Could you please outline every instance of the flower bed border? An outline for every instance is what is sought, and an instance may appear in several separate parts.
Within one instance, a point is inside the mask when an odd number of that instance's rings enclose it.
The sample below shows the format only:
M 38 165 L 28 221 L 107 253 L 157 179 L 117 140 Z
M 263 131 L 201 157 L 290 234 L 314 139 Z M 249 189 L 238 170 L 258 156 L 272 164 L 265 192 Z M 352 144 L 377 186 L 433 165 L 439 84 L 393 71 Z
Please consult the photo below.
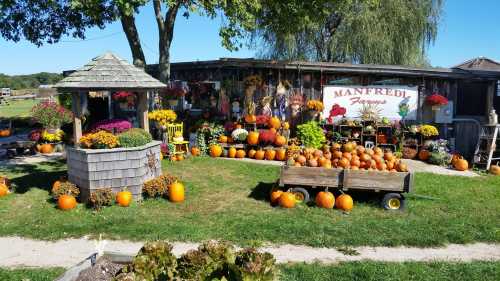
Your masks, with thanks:
M 143 146 L 130 148 L 96 149 L 67 148 L 68 180 L 77 185 L 80 189 L 82 202 L 87 202 L 92 191 L 105 188 L 112 188 L 114 193 L 118 192 L 125 187 L 131 192 L 136 200 L 142 198 L 142 188 L 145 181 L 155 178 L 161 175 L 161 160 L 160 156 L 161 152 L 160 145 L 162 143 L 157 140 Z

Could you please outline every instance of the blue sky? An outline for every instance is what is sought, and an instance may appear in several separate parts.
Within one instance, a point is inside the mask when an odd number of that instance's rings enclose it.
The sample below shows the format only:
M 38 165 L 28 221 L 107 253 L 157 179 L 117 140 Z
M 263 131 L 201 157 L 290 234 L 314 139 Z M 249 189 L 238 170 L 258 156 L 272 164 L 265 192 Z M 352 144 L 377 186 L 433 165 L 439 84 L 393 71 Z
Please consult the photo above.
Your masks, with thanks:
M 449 67 L 474 57 L 483 56 L 500 61 L 500 4 L 500 0 L 482 0 L 478 1 L 458 0 L 446 0 L 443 18 L 436 42 L 430 47 L 428 55 L 433 66 Z M 57 72 L 68 69 L 78 68 L 94 57 L 107 51 L 111 51 L 130 61 L 131 57 L 128 45 L 119 23 L 115 23 L 108 26 L 103 30 L 94 29 L 87 32 L 87 41 L 82 41 L 71 38 L 66 38 L 60 43 L 53 45 L 45 45 L 39 48 L 25 41 L 17 43 L 10 42 L 0 39 L 0 73 L 13 74 L 28 74 L 42 71 Z M 180 16 L 176 23 L 174 39 L 171 51 L 172 61 L 186 61 L 216 59 L 222 57 L 240 57 L 244 58 L 253 57 L 255 52 L 245 48 L 237 52 L 229 52 L 221 46 L 218 34 L 218 28 L 221 22 L 220 18 L 213 20 L 193 15 L 188 20 Z M 137 22 L 148 64 L 157 62 L 157 30 L 153 15 L 152 7 L 147 6 L 142 9 Z

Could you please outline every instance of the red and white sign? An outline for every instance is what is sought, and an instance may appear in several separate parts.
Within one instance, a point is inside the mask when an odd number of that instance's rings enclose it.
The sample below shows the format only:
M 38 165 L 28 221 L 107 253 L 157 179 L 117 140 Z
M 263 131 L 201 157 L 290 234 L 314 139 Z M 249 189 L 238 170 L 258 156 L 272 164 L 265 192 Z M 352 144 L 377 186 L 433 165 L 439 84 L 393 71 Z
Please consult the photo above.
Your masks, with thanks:
M 416 120 L 418 93 L 418 87 L 392 86 L 324 86 L 323 95 L 324 110 L 323 114 L 324 118 L 332 120 L 339 117 L 344 116 L 350 118 L 359 118 L 361 109 L 365 106 L 372 106 L 379 110 L 380 116 L 393 120 L 405 119 L 406 120 Z

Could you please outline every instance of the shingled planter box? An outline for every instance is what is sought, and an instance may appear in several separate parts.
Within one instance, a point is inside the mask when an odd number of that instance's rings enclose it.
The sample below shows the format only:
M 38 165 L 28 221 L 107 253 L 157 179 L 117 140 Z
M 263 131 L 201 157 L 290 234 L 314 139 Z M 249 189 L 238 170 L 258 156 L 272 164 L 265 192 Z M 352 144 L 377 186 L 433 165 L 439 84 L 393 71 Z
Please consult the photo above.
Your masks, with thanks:
M 112 188 L 113 192 L 118 192 L 125 187 L 133 194 L 135 199 L 141 199 L 143 183 L 148 180 L 152 179 L 161 175 L 161 162 L 160 155 L 161 151 L 160 146 L 161 142 L 155 141 L 141 147 L 127 148 L 103 149 L 92 149 L 70 148 L 67 151 L 68 180 L 75 184 L 80 188 L 82 201 L 86 202 L 89 198 L 91 192 L 96 190 L 106 188 Z

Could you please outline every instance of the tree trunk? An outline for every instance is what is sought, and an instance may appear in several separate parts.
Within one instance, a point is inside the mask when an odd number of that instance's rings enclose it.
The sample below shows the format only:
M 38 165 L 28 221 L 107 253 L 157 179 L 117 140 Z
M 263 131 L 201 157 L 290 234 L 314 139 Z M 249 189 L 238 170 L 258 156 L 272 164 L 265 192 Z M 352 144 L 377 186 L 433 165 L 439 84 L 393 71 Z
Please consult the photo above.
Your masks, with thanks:
M 170 48 L 173 37 L 174 28 L 175 22 L 176 17 L 181 4 L 182 0 L 178 0 L 173 4 L 169 8 L 166 14 L 165 18 L 163 18 L 161 8 L 161 4 L 160 0 L 154 0 L 153 4 L 159 32 L 159 63 L 158 67 L 159 73 L 159 80 L 164 83 L 168 83 L 170 76 Z
M 126 13 L 121 12 L 121 18 L 120 16 L 122 27 L 125 33 L 132 53 L 133 59 L 133 64 L 138 67 L 144 68 L 146 66 L 146 62 L 143 50 L 141 44 L 139 36 L 135 23 L 135 19 L 133 14 L 129 15 L 125 14 Z

